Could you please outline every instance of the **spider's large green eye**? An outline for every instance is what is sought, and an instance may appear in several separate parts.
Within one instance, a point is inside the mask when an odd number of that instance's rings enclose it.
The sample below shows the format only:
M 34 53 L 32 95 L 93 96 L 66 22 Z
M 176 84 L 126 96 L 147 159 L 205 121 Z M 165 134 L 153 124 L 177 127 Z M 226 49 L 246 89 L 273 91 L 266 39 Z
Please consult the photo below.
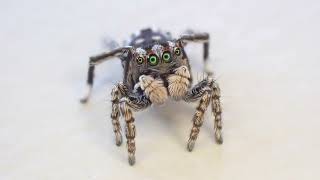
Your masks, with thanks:
M 137 56 L 136 62 L 139 64 L 143 64 L 144 60 L 145 59 L 141 56 L 139 56 L 138 58 Z
M 175 47 L 174 49 L 174 53 L 178 56 L 182 55 L 181 54 L 181 49 L 179 47 Z
M 150 64 L 150 65 L 154 66 L 158 64 L 159 62 L 158 57 L 157 56 L 153 54 L 154 55 L 150 55 L 148 59 L 148 60 Z
M 171 54 L 168 52 L 164 52 L 162 56 L 163 61 L 167 63 L 171 62 Z

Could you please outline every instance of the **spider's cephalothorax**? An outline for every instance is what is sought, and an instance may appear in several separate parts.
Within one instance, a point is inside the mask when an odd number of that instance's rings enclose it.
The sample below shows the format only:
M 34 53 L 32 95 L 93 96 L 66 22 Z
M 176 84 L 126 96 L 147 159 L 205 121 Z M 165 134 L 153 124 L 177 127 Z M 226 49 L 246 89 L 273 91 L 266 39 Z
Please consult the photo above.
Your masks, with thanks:
M 204 49 L 204 57 L 205 63 L 208 57 L 209 37 L 208 33 L 194 33 L 183 35 L 177 39 L 172 39 L 169 33 L 156 32 L 150 29 L 144 29 L 137 35 L 133 35 L 130 43 L 126 46 L 115 49 L 109 52 L 94 56 L 90 58 L 87 83 L 89 87 L 88 94 L 80 101 L 84 103 L 89 99 L 93 82 L 94 66 L 111 58 L 116 57 L 121 59 L 124 70 L 123 82 L 118 83 L 113 89 L 111 93 L 112 99 L 112 110 L 111 117 L 116 139 L 116 144 L 120 145 L 122 141 L 121 129 L 119 121 L 120 113 L 124 117 L 126 124 L 125 130 L 126 134 L 129 157 L 129 162 L 132 166 L 135 161 L 135 133 L 136 133 L 132 111 L 137 111 L 142 110 L 148 107 L 152 104 L 163 104 L 169 98 L 176 100 L 183 100 L 187 102 L 193 102 L 199 100 L 193 120 L 193 125 L 190 135 L 187 148 L 190 152 L 193 148 L 203 122 L 203 116 L 210 103 L 215 119 L 214 127 L 216 140 L 220 145 L 222 141 L 221 131 L 222 127 L 221 119 L 220 90 L 217 83 L 213 79 L 210 72 L 206 71 L 207 77 L 192 87 L 192 81 L 191 70 L 188 57 L 183 47 L 189 42 L 199 42 L 203 43 Z

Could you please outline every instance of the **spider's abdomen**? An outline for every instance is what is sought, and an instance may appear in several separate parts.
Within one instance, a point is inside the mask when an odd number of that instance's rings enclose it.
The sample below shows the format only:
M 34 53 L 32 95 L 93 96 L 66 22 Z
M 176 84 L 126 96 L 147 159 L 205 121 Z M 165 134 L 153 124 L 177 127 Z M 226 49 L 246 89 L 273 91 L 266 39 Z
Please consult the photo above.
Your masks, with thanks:
M 131 37 L 131 39 L 129 45 L 137 48 L 138 47 L 144 47 L 148 46 L 157 42 L 162 42 L 172 40 L 170 33 L 166 32 L 166 33 L 159 31 L 155 31 L 149 28 L 145 29 L 143 29 L 137 34 L 133 34 Z

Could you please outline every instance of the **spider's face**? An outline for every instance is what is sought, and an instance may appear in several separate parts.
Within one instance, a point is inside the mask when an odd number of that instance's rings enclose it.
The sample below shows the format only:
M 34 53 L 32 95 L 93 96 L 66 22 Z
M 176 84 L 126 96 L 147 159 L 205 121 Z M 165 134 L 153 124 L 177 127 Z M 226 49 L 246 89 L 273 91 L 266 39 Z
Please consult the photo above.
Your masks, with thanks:
M 155 44 L 149 47 L 143 48 L 136 48 L 133 54 L 132 65 L 137 68 L 138 74 L 148 74 L 156 76 L 160 76 L 164 74 L 171 74 L 176 68 L 187 64 L 186 56 L 181 42 L 168 41 L 163 43 Z

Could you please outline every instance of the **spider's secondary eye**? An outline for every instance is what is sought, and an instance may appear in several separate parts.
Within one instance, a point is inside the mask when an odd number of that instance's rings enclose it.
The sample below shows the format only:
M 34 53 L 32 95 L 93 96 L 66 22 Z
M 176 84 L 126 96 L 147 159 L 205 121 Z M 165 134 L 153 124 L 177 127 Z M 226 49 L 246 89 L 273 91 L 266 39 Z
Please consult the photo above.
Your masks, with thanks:
M 175 47 L 174 49 L 174 53 L 178 56 L 180 56 L 181 52 L 181 49 L 179 47 Z
M 171 62 L 171 54 L 168 52 L 164 52 L 162 56 L 163 61 L 167 63 Z
M 148 59 L 148 60 L 150 64 L 150 65 L 154 66 L 158 64 L 159 62 L 158 57 L 155 55 L 150 55 Z
M 136 60 L 138 64 L 142 64 L 144 62 L 144 58 L 141 56 L 139 56 Z

